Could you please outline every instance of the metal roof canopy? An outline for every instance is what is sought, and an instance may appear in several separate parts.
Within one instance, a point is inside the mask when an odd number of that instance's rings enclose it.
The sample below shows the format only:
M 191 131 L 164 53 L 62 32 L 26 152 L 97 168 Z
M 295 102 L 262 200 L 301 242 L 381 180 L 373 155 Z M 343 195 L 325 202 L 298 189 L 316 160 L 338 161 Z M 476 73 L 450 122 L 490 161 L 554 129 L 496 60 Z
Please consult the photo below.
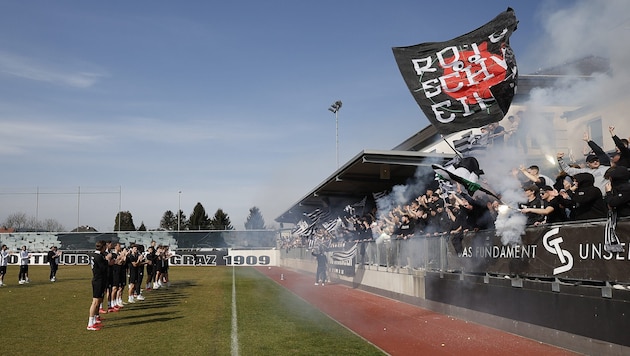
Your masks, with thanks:
M 374 193 L 391 189 L 395 185 L 405 184 L 414 175 L 419 166 L 429 166 L 435 163 L 440 163 L 453 158 L 454 154 L 444 154 L 408 151 L 394 151 L 364 150 L 350 160 L 297 202 L 275 220 L 280 223 L 296 223 L 303 218 L 303 213 L 309 213 L 319 208 L 337 205 L 341 203 L 345 205 L 356 203 L 365 197 Z

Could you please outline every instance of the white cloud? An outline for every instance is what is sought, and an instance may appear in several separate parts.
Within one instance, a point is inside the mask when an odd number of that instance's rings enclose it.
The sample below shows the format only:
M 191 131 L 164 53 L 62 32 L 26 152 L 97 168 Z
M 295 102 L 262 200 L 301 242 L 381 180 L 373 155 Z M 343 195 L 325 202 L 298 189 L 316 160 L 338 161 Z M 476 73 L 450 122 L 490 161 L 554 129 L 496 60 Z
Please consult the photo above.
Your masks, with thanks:
M 61 68 L 50 62 L 46 62 L 36 59 L 5 52 L 0 52 L 0 72 L 17 77 L 59 85 L 80 88 L 87 88 L 96 84 L 99 79 L 106 75 L 95 71 L 77 70 L 73 68 Z M 72 67 L 72 65 L 65 64 L 66 67 Z M 84 64 L 79 66 L 85 67 Z
M 5 121 L 0 123 L 0 153 L 5 154 L 11 154 L 15 155 L 25 153 L 31 150 L 36 149 L 59 147 L 76 147 L 77 144 L 83 144 L 103 139 L 97 135 L 91 135 L 74 130 L 70 127 L 56 124 L 50 124 L 38 122 L 17 122 Z

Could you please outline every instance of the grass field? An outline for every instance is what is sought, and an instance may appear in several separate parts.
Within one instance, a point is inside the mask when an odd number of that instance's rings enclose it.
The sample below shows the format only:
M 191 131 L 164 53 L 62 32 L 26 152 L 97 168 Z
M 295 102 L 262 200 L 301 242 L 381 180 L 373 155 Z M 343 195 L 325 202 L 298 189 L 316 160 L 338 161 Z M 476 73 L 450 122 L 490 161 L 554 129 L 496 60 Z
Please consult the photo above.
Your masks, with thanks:
M 232 339 L 236 335 L 239 355 L 382 355 L 381 351 L 338 324 L 301 299 L 249 267 L 234 268 L 236 317 L 237 328 L 233 329 L 232 311 L 233 267 L 171 267 L 170 272 L 172 283 L 171 288 L 145 292 L 146 301 L 128 305 L 119 312 L 102 315 L 104 327 L 99 331 L 87 331 L 86 327 L 91 296 L 91 272 L 88 266 L 61 266 L 55 284 L 48 281 L 48 266 L 30 266 L 30 284 L 17 285 L 18 266 L 9 266 L 5 281 L 8 285 L 0 289 L 0 346 L 2 355 L 100 355 L 159 354 L 194 355 L 233 355 Z

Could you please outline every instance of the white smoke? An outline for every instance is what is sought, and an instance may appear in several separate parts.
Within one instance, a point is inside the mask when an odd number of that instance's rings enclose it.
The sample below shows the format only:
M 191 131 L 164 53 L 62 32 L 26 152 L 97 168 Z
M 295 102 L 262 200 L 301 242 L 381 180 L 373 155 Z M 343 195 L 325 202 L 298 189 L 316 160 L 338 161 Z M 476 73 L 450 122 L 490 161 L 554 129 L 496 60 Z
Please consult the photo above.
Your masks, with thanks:
M 409 179 L 403 184 L 394 186 L 389 194 L 383 196 L 376 200 L 377 212 L 377 219 L 382 222 L 391 221 L 390 213 L 398 208 L 402 208 L 426 193 L 429 186 L 435 178 L 435 173 L 431 167 L 431 164 L 444 163 L 439 159 L 430 158 L 424 161 L 422 166 L 418 166 L 413 177 Z M 384 224 L 375 241 L 377 246 L 383 246 L 387 249 L 391 248 L 392 233 L 394 232 L 396 227 L 387 223 Z M 415 246 L 415 240 L 410 240 L 408 245 L 409 249 L 404 251 L 402 255 L 410 266 L 421 265 L 422 261 L 418 246 Z M 432 228 L 428 225 L 427 228 Z
M 576 1 L 573 6 L 560 10 L 542 9 L 543 16 L 542 21 L 545 34 L 536 44 L 530 55 L 522 57 L 535 61 L 537 68 L 543 69 L 555 67 L 567 74 L 568 79 L 559 79 L 551 87 L 531 89 L 528 101 L 524 105 L 523 126 L 540 147 L 543 155 L 555 157 L 558 150 L 551 135 L 553 124 L 547 111 L 549 107 L 560 106 L 577 108 L 582 107 L 604 107 L 612 103 L 622 101 L 628 96 L 627 84 L 630 80 L 630 49 L 627 45 L 630 39 L 630 2 L 622 0 L 610 1 Z M 502 202 L 512 208 L 499 215 L 495 223 L 497 234 L 504 244 L 517 244 L 521 242 L 520 236 L 525 232 L 526 216 L 515 209 L 519 203 L 526 201 L 518 181 L 509 174 L 510 170 L 522 164 L 536 164 L 552 178 L 559 171 L 556 166 L 550 167 L 547 162 L 529 162 L 526 154 L 515 149 L 503 147 L 499 150 L 488 150 L 484 156 L 478 158 L 488 183 L 502 198 Z M 577 81 L 575 75 L 580 74 L 577 68 L 570 66 L 575 62 L 588 57 L 609 59 L 611 71 Z M 577 132 L 569 132 L 567 137 L 579 141 L 586 128 L 579 128 Z
M 521 237 L 525 229 L 527 217 L 519 211 L 514 210 L 513 208 L 510 208 L 499 214 L 495 222 L 496 235 L 500 237 L 503 245 L 517 245 L 522 242 Z
M 408 204 L 420 196 L 426 193 L 427 185 L 427 175 L 433 177 L 434 173 L 430 165 L 432 163 L 437 163 L 439 160 L 428 160 L 429 162 L 424 162 L 428 166 L 419 166 L 416 171 L 414 177 L 410 179 L 405 184 L 395 185 L 390 193 L 376 200 L 376 204 L 378 212 L 378 219 L 382 218 L 386 216 L 396 208 Z

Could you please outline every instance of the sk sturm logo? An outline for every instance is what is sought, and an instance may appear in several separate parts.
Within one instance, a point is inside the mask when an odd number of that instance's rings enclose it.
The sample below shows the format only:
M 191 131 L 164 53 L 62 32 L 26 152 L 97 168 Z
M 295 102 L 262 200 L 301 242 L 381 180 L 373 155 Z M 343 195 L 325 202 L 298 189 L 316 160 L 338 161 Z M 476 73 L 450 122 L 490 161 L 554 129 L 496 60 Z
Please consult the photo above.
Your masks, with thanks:
M 562 266 L 553 269 L 553 274 L 555 275 L 563 273 L 568 271 L 572 269 L 573 265 L 573 257 L 569 251 L 562 249 L 560 245 L 563 241 L 563 239 L 561 236 L 551 239 L 550 238 L 558 234 L 559 228 L 554 228 L 546 233 L 543 237 L 543 245 L 546 250 L 551 253 L 558 256 Z

